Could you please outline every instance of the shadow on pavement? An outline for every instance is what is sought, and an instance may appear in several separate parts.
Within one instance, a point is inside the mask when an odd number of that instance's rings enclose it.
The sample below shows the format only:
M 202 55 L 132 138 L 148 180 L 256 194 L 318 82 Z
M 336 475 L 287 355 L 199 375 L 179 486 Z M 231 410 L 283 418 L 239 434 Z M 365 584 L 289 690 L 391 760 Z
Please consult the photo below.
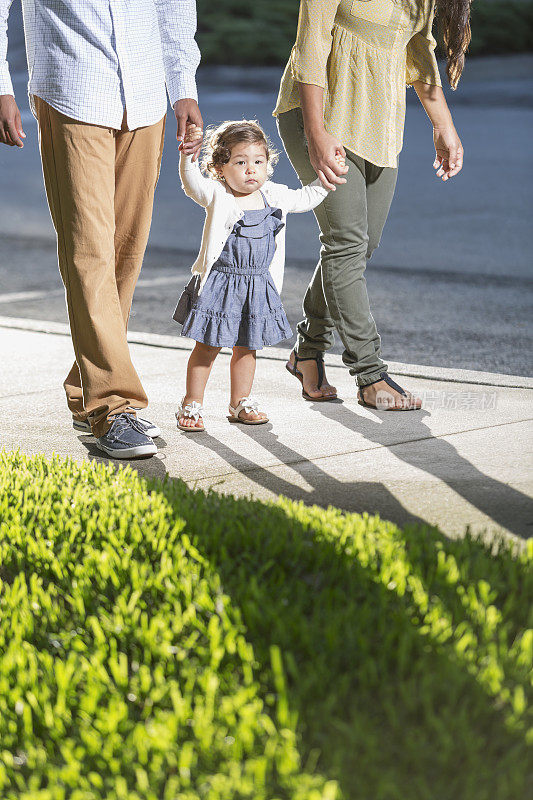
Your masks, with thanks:
M 272 424 L 254 427 L 242 426 L 242 431 L 269 452 L 280 462 L 274 469 L 287 467 L 293 470 L 314 488 L 307 491 L 280 476 L 237 453 L 219 440 L 207 433 L 195 440 L 198 445 L 208 448 L 225 460 L 228 465 L 234 468 L 238 465 L 238 470 L 246 477 L 276 495 L 283 495 L 295 501 L 303 500 L 308 505 L 317 505 L 324 506 L 331 504 L 350 512 L 377 514 L 400 525 L 413 524 L 427 524 L 425 520 L 407 511 L 384 485 L 378 483 L 361 481 L 345 482 L 336 479 L 321 469 L 316 463 L 306 460 L 302 455 L 280 442 L 278 436 L 272 432 Z M 212 486 L 217 486 L 214 479 Z M 327 486 L 327 503 L 325 500 Z
M 421 469 L 437 478 L 500 526 L 523 538 L 529 537 L 531 531 L 527 531 L 527 520 L 533 519 L 533 502 L 525 494 L 483 473 L 469 461 L 459 454 L 450 442 L 443 438 L 434 436 L 423 420 L 430 414 L 423 409 L 417 412 L 396 412 L 410 414 L 410 442 L 398 442 L 394 447 L 394 455 L 411 466 Z M 311 408 L 330 420 L 341 424 L 369 441 L 391 448 L 390 444 L 383 441 L 384 435 L 390 434 L 391 416 L 394 412 L 372 412 L 379 422 L 374 423 L 343 406 L 334 410 L 323 403 L 314 403 Z M 429 460 L 418 448 L 409 446 L 421 440 L 432 440 L 432 452 Z M 459 478 L 451 478 L 450 473 L 457 473 Z
M 332 403 L 309 403 L 310 408 L 331 421 L 340 424 L 375 444 L 392 450 L 398 460 L 434 476 L 499 526 L 522 538 L 530 536 L 527 520 L 533 517 L 533 503 L 525 494 L 485 474 L 457 452 L 448 440 L 434 436 L 423 420 L 430 414 L 426 410 L 410 413 L 409 441 L 390 442 L 390 430 L 394 422 L 390 412 L 372 412 L 378 421 L 374 422 L 354 412 L 340 401 Z M 289 446 L 281 442 L 270 423 L 260 426 L 239 426 L 241 431 L 281 463 L 264 468 L 206 432 L 193 440 L 197 445 L 212 451 L 243 476 L 276 495 L 283 495 L 291 499 L 321 506 L 333 505 L 347 512 L 376 514 L 401 526 L 416 524 L 429 524 L 425 519 L 408 511 L 387 487 L 378 482 L 361 480 L 345 481 L 339 480 Z M 167 474 L 165 454 L 166 441 L 160 438 L 156 442 L 159 447 L 159 454 L 152 458 L 118 462 L 124 465 L 129 464 L 144 477 L 164 478 Z M 100 462 L 115 461 L 106 457 L 91 438 L 79 437 L 90 457 Z M 275 472 L 291 470 L 312 488 L 307 490 Z M 415 446 L 418 442 L 431 440 L 431 459 L 425 450 Z M 229 475 L 220 477 L 218 484 L 223 485 Z M 216 489 L 218 480 L 214 478 L 209 484 Z M 357 452 L 350 456 L 356 465 Z M 398 463 L 398 479 L 403 467 Z

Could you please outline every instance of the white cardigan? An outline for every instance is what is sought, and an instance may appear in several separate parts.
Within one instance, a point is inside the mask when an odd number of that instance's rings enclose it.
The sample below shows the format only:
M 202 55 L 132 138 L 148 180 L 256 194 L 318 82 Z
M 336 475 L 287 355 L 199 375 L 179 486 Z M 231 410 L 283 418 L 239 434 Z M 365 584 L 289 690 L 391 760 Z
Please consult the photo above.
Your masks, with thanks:
M 233 194 L 223 183 L 215 179 L 204 177 L 197 161 L 193 162 L 191 156 L 180 153 L 179 169 L 183 189 L 186 195 L 205 208 L 206 215 L 199 254 L 192 267 L 192 273 L 201 275 L 200 292 L 205 283 L 213 265 L 220 255 L 236 221 L 244 216 L 244 212 L 237 203 Z M 268 180 L 261 188 L 270 205 L 281 209 L 282 213 L 281 221 L 286 224 L 286 214 L 291 213 L 298 213 L 311 210 L 320 204 L 328 193 L 318 178 L 309 185 L 297 190 L 290 189 L 286 186 Z M 276 236 L 276 250 L 270 266 L 270 272 L 279 294 L 282 288 L 285 257 L 285 226 Z

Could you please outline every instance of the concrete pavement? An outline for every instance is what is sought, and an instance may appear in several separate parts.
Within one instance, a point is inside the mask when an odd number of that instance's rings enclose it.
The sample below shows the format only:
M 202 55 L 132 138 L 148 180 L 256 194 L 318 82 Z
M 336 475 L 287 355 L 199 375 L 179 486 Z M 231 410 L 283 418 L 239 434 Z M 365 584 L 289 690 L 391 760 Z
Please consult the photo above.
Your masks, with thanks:
M 181 394 L 189 341 L 177 338 L 134 335 L 141 343 L 131 345 L 132 355 L 151 401 L 147 415 L 162 428 L 158 457 L 131 463 L 142 475 L 180 477 L 192 486 L 240 495 L 269 498 L 282 494 L 309 504 L 334 505 L 348 511 L 376 513 L 399 524 L 429 522 L 451 537 L 462 535 L 467 527 L 489 536 L 498 532 L 525 539 L 533 530 L 533 465 L 531 455 L 533 378 L 392 364 L 391 374 L 401 377 L 400 382 L 421 395 L 426 405 L 422 412 L 404 413 L 377 412 L 358 405 L 355 385 L 337 355 L 327 357 L 328 375 L 343 400 L 336 403 L 306 403 L 301 399 L 299 385 L 284 369 L 285 352 L 271 348 L 259 356 L 255 392 L 270 415 L 270 423 L 259 427 L 231 426 L 227 420 L 228 353 L 223 351 L 217 361 L 206 393 L 206 433 L 190 436 L 177 430 L 173 414 Z M 0 443 L 3 448 L 83 459 L 105 460 L 92 438 L 73 431 L 60 386 L 73 358 L 66 326 L 3 318 L 0 322 L 0 350 L 3 356 L 0 390 Z

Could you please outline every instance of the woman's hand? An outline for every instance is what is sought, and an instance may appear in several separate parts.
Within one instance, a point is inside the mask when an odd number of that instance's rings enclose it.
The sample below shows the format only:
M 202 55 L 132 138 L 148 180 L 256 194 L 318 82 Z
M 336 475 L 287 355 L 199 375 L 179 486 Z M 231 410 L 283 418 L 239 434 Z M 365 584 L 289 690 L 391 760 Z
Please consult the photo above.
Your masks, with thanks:
M 463 165 L 463 158 L 464 152 L 461 141 L 457 133 L 453 124 L 450 124 L 443 128 L 434 128 L 433 134 L 436 156 L 433 166 L 437 171 L 436 175 L 446 181 L 460 172 Z
M 346 183 L 346 179 L 342 177 L 349 169 L 345 162 L 346 153 L 340 141 L 335 137 L 329 134 L 324 130 L 307 137 L 310 161 L 324 187 L 329 190 L 335 191 L 337 185 Z

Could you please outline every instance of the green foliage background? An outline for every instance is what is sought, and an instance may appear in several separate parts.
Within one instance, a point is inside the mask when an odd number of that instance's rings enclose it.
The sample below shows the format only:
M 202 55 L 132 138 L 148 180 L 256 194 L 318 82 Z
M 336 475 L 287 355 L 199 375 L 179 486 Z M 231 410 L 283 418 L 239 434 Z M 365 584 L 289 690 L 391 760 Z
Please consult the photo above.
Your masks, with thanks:
M 198 0 L 198 41 L 202 50 L 203 63 L 234 65 L 244 64 L 267 65 L 282 65 L 287 59 L 295 37 L 299 5 L 299 0 L 255 0 L 249 3 L 238 0 Z M 472 15 L 472 40 L 469 55 L 481 55 L 533 51 L 533 3 L 528 0 L 474 0 Z

